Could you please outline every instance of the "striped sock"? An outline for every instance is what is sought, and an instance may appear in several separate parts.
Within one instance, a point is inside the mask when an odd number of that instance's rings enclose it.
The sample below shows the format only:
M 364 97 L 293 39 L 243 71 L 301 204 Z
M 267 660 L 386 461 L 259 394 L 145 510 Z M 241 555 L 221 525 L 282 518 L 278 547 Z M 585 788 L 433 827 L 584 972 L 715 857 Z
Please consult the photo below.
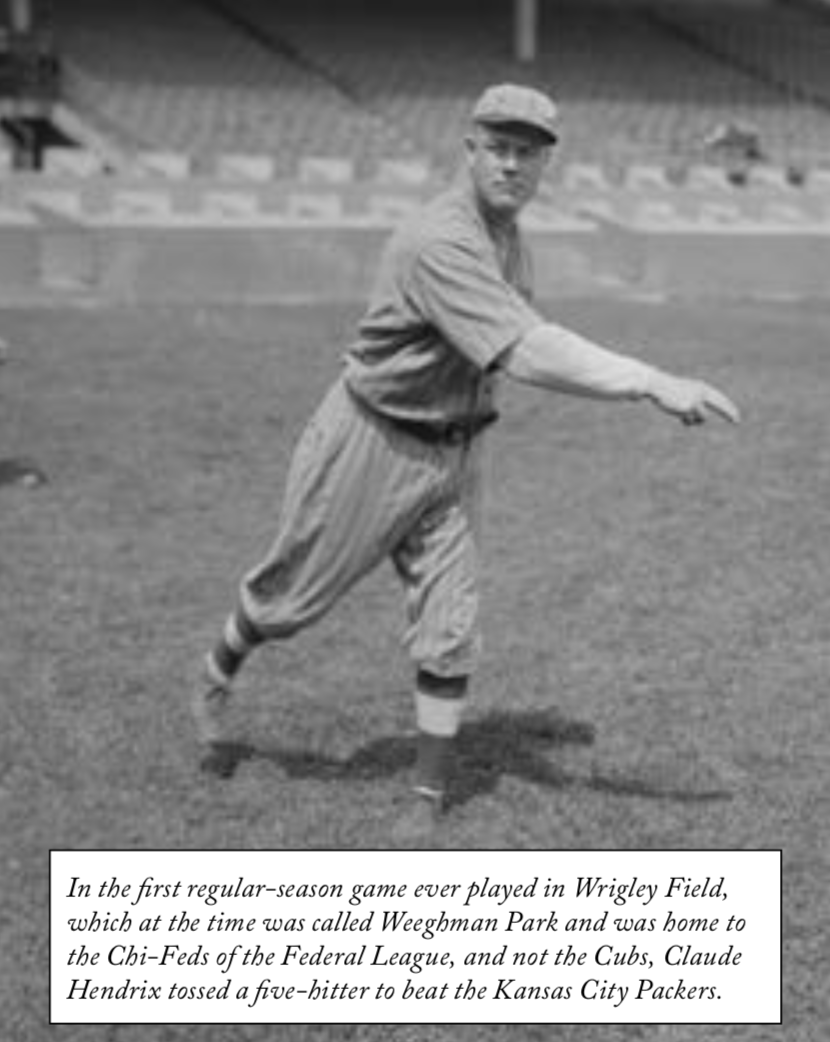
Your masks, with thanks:
M 415 699 L 418 729 L 415 791 L 422 795 L 436 800 L 443 798 L 449 783 L 455 760 L 455 738 L 459 728 L 468 684 L 467 677 L 441 678 L 419 670 Z
M 230 687 L 234 678 L 251 651 L 263 641 L 262 637 L 241 609 L 238 609 L 227 618 L 221 637 L 206 657 L 206 670 L 209 680 L 219 687 Z

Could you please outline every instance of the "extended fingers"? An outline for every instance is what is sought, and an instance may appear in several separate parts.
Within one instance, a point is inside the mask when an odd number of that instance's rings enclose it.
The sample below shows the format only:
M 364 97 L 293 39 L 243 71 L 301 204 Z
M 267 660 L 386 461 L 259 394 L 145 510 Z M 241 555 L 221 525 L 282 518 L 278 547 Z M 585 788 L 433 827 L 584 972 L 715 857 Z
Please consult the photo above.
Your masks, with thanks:
M 651 397 L 660 408 L 679 419 L 685 425 L 690 426 L 703 424 L 711 412 L 734 424 L 740 423 L 740 413 L 737 407 L 725 394 L 704 381 L 684 379 L 659 374 L 652 383 Z
M 738 407 L 724 394 L 715 388 L 706 385 L 704 389 L 703 404 L 710 410 L 733 424 L 738 424 L 740 421 L 740 413 Z
M 681 423 L 688 426 L 699 425 L 705 422 L 709 411 L 714 413 L 734 424 L 740 423 L 740 413 L 736 405 L 724 394 L 710 385 L 701 382 L 698 386 L 698 393 L 694 402 L 680 414 Z

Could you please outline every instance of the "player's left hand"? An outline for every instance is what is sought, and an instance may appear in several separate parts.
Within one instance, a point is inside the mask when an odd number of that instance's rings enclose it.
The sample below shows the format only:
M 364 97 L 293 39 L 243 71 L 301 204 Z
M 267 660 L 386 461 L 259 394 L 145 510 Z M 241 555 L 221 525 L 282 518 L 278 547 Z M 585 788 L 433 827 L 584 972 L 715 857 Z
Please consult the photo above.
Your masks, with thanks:
M 656 373 L 650 384 L 649 396 L 660 409 L 676 417 L 689 426 L 703 424 L 712 413 L 734 424 L 740 423 L 740 413 L 738 407 L 724 394 L 716 388 L 701 380 L 681 378 L 663 373 Z

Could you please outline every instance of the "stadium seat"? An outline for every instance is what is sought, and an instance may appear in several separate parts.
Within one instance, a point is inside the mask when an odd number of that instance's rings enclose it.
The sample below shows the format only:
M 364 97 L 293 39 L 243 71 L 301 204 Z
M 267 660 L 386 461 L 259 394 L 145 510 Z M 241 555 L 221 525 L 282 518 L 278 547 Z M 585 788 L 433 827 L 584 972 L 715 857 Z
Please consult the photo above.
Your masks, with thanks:
M 410 216 L 418 208 L 419 202 L 417 198 L 403 194 L 371 193 L 366 199 L 365 215 L 373 220 L 391 224 L 396 224 Z
M 701 220 L 708 223 L 725 226 L 738 224 L 744 221 L 744 213 L 738 203 L 731 204 L 727 203 L 703 202 L 698 212 Z
M 561 177 L 561 182 L 563 189 L 576 191 L 587 190 L 602 192 L 610 190 L 612 186 L 602 167 L 597 164 L 571 163 L 564 167 Z
M 794 186 L 785 170 L 779 166 L 765 165 L 755 165 L 750 168 L 748 182 L 750 187 L 780 192 L 790 193 L 794 192 Z
M 766 202 L 761 206 L 760 217 L 762 221 L 778 224 L 789 225 L 802 228 L 813 223 L 813 215 L 807 208 L 800 206 L 795 203 Z
M 343 203 L 340 195 L 335 192 L 324 192 L 293 192 L 288 195 L 286 206 L 286 214 L 289 218 L 322 223 L 341 220 L 343 213 Z
M 618 201 L 610 197 L 605 199 L 601 198 L 592 198 L 583 203 L 576 206 L 574 216 L 596 222 L 607 222 L 613 224 L 619 223 L 622 215 Z
M 202 197 L 202 213 L 207 216 L 228 219 L 241 219 L 253 218 L 261 214 L 261 210 L 258 196 L 254 192 L 206 191 Z
M 274 161 L 271 157 L 263 155 L 237 155 L 224 153 L 215 158 L 215 171 L 218 177 L 223 180 L 261 182 L 268 182 L 273 180 L 277 174 Z
M 655 190 L 662 191 L 671 190 L 672 186 L 668 179 L 665 169 L 661 166 L 650 164 L 634 164 L 626 168 L 624 179 L 624 187 L 629 190 L 646 192 Z
M 374 179 L 380 185 L 421 187 L 430 181 L 432 174 L 431 165 L 427 157 L 401 159 L 383 158 L 379 160 Z
M 191 162 L 187 155 L 175 152 L 142 151 L 135 156 L 133 171 L 140 175 L 156 176 L 171 180 L 183 180 L 189 178 L 191 171 Z
M 640 223 L 670 227 L 684 221 L 684 215 L 672 201 L 660 201 L 642 200 L 636 206 L 632 215 L 635 223 Z
M 0 178 L 7 176 L 14 170 L 14 158 L 12 150 L 0 146 Z
M 87 177 L 98 175 L 103 171 L 103 163 L 100 157 L 94 153 L 83 149 L 68 147 L 51 147 L 45 150 L 42 165 L 42 169 L 46 174 L 58 176 Z
M 718 166 L 702 164 L 692 165 L 687 171 L 685 179 L 685 186 L 689 189 L 706 192 L 712 191 L 719 192 L 734 192 L 734 186 L 729 179 L 725 170 Z
M 811 192 L 815 192 L 830 195 L 830 169 L 826 168 L 810 169 L 806 177 L 805 187 Z
M 298 178 L 301 183 L 306 184 L 340 185 L 352 183 L 355 178 L 355 170 L 353 162 L 349 159 L 344 157 L 328 157 L 307 155 L 300 158 L 298 165 Z
M 83 197 L 79 191 L 69 188 L 27 187 L 23 197 L 28 208 L 37 214 L 45 214 L 78 220 L 83 216 Z
M 173 201 L 169 193 L 162 191 L 144 191 L 120 189 L 113 192 L 112 201 L 113 215 L 117 218 L 161 218 L 171 216 L 174 210 Z

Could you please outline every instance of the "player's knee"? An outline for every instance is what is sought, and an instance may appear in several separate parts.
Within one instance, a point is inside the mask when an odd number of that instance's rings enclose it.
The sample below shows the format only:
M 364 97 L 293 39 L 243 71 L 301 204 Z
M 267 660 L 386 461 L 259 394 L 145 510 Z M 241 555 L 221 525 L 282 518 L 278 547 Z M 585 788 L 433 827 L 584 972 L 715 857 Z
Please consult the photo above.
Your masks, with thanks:
M 416 677 L 416 684 L 418 691 L 430 696 L 440 698 L 462 698 L 466 693 L 470 677 L 466 674 L 440 675 L 424 667 L 418 667 Z
M 471 631 L 462 637 L 454 636 L 442 642 L 433 642 L 428 646 L 421 645 L 416 641 L 411 650 L 419 677 L 423 675 L 439 679 L 439 683 L 444 682 L 451 678 L 468 678 L 476 671 L 482 652 L 482 642 L 479 632 Z

